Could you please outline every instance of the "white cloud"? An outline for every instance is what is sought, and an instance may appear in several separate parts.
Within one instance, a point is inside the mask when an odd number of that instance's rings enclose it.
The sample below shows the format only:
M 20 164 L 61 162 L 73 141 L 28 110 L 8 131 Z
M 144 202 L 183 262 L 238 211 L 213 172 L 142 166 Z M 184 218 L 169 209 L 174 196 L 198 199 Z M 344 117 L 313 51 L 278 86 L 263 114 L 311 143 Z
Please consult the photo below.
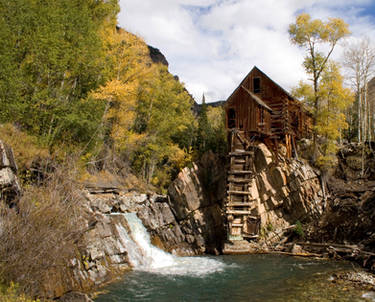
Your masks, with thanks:
M 290 23 L 294 22 L 296 15 L 304 10 L 316 18 L 341 17 L 348 23 L 355 37 L 366 35 L 370 37 L 375 35 L 375 27 L 371 16 L 366 16 L 364 6 L 371 5 L 372 0 L 282 0 L 165 0 L 120 0 L 121 10 L 119 17 L 119 25 L 130 31 L 143 37 L 147 43 L 160 49 L 170 63 L 170 71 L 178 75 L 199 103 L 204 92 L 209 102 L 227 98 L 253 66 L 256 65 L 273 79 L 287 89 L 297 85 L 298 81 L 306 78 L 302 67 L 303 51 L 290 43 L 287 30 Z M 340 58 L 342 50 L 338 49 L 334 58 Z

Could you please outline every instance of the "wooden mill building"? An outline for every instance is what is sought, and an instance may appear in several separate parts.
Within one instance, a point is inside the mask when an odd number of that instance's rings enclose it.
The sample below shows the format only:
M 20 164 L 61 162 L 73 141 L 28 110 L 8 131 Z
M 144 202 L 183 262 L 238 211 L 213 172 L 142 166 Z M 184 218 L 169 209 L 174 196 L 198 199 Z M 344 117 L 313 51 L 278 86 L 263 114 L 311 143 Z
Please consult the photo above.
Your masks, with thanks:
M 285 142 L 292 145 L 297 140 L 303 137 L 307 137 L 311 131 L 311 115 L 304 109 L 302 104 L 255 66 L 246 77 L 242 81 L 227 100 L 225 105 L 226 115 L 226 125 L 227 129 L 237 129 L 244 133 L 245 137 L 250 138 L 256 137 L 266 139 L 271 139 Z
M 255 66 L 227 99 L 225 106 L 226 118 L 226 125 L 229 135 L 230 153 L 230 167 L 228 173 L 228 187 L 226 205 L 226 210 L 229 240 L 240 240 L 252 238 L 256 238 L 259 232 L 260 218 L 252 215 L 255 205 L 249 194 L 249 189 L 254 173 L 254 149 L 253 142 L 258 141 L 263 142 L 277 153 L 279 143 L 285 144 L 288 157 L 292 157 L 298 139 L 310 136 L 312 120 L 311 115 L 304 109 L 302 104 Z

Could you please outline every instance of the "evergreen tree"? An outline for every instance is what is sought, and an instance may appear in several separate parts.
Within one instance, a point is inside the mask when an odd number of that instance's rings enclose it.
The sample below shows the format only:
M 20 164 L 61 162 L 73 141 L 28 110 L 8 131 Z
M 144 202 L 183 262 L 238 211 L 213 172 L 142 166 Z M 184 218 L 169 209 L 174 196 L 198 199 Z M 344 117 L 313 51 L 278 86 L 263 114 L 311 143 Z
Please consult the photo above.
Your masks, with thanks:
M 210 126 L 208 121 L 207 112 L 207 105 L 205 100 L 205 96 L 203 93 L 202 99 L 202 103 L 200 112 L 198 118 L 197 140 L 197 144 L 198 154 L 201 155 L 207 151 L 209 150 L 209 139 L 211 135 Z

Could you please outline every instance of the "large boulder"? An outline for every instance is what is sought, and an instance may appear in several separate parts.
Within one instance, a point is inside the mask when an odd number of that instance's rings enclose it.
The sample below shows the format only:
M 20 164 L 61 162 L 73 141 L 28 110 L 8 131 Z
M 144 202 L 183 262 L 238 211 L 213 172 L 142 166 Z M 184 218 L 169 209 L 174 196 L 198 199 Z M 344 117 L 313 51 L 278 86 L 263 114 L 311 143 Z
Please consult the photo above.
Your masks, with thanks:
M 264 170 L 272 163 L 273 159 L 272 154 L 265 144 L 262 143 L 258 145 L 255 151 L 255 164 L 256 172 L 260 172 Z
M 17 166 L 14 158 L 12 149 L 0 140 L 0 199 L 4 200 L 7 204 L 11 206 L 15 204 L 18 200 L 21 194 L 21 188 L 19 182 L 17 178 Z

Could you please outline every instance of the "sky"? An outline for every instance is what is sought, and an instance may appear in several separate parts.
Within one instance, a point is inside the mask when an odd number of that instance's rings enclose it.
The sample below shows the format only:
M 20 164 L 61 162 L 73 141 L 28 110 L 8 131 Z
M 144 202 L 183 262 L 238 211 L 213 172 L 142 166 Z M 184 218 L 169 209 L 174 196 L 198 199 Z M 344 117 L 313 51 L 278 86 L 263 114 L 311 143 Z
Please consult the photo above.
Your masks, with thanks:
M 207 103 L 226 99 L 255 65 L 289 92 L 301 80 L 308 80 L 302 66 L 305 51 L 290 42 L 287 26 L 295 21 L 297 15 L 303 12 L 309 13 L 312 17 L 327 21 L 329 17 L 339 17 L 349 24 L 352 35 L 340 43 L 333 54 L 333 59 L 341 61 L 344 47 L 364 37 L 375 37 L 375 0 L 120 0 L 119 26 L 142 37 L 146 43 L 159 49 L 165 56 L 169 63 L 169 70 L 172 74 L 177 75 L 199 104 L 204 92 Z

